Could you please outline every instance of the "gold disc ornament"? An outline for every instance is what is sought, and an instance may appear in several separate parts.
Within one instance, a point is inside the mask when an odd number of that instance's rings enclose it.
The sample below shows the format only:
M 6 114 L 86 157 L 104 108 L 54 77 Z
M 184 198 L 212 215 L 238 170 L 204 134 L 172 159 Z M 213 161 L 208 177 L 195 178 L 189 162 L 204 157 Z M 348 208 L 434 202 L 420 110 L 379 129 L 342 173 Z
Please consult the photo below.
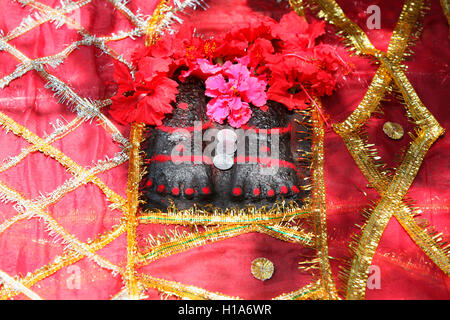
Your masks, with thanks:
M 267 280 L 271 278 L 274 272 L 274 267 L 273 263 L 269 260 L 265 258 L 261 257 L 256 259 L 252 261 L 251 268 L 251 272 L 255 278 L 263 281 Z
M 404 133 L 403 127 L 399 124 L 394 122 L 385 122 L 383 126 L 383 132 L 390 138 L 396 140 L 400 139 L 403 137 Z

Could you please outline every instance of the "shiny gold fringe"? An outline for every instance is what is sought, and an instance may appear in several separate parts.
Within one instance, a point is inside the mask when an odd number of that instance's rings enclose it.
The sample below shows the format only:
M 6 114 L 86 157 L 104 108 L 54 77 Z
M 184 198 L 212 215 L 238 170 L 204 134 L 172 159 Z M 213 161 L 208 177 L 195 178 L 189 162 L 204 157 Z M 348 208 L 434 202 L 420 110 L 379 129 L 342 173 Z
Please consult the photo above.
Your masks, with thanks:
M 159 24 L 164 18 L 167 12 L 171 10 L 171 7 L 166 4 L 167 0 L 161 0 L 157 7 L 156 8 L 150 20 L 149 21 L 146 31 L 146 46 L 154 45 L 157 41 L 160 36 L 160 32 L 157 32 L 157 28 Z
M 7 287 L 19 292 L 23 293 L 25 296 L 33 300 L 43 300 L 39 295 L 28 288 L 21 283 L 10 276 L 6 273 L 0 270 L 0 283 L 1 281 L 3 287 Z
M 190 249 L 196 247 L 203 245 L 207 243 L 211 243 L 226 239 L 247 233 L 256 231 L 256 225 L 237 225 L 235 226 L 230 226 L 216 227 L 206 231 L 197 233 L 191 233 L 184 237 L 171 241 L 166 242 L 152 248 L 148 251 L 139 255 L 138 262 L 140 266 L 142 266 L 164 257 L 179 253 Z
M 19 163 L 29 155 L 34 152 L 39 151 L 39 145 L 33 144 L 21 150 L 21 153 L 18 155 L 13 157 L 8 161 L 3 162 L 0 166 L 0 172 L 3 172 L 15 166 Z M 83 124 L 83 120 L 77 116 L 76 118 L 66 125 L 66 130 L 58 134 L 56 134 L 50 139 L 45 139 L 47 144 L 52 144 L 57 141 L 61 139 L 68 134 L 72 132 L 76 129 Z M 9 128 L 6 125 L 5 128 Z
M 142 163 L 142 159 L 140 155 L 140 147 L 143 137 L 143 133 L 145 125 L 142 123 L 133 122 L 131 126 L 130 137 L 131 148 L 130 146 L 127 197 L 128 211 L 125 218 L 127 226 L 127 263 L 125 277 L 128 296 L 132 299 L 138 299 L 141 295 L 135 276 L 135 262 L 138 255 L 136 236 L 136 229 L 138 225 L 137 215 L 139 208 L 140 197 L 139 192 L 139 186 L 142 175 L 141 169 Z M 166 4 L 166 0 L 161 0 L 149 21 L 146 31 L 146 46 L 155 44 L 160 34 L 156 29 L 157 26 L 165 16 L 170 9 Z
M 127 230 L 127 255 L 126 280 L 128 292 L 131 299 L 139 299 L 140 294 L 135 277 L 135 258 L 138 254 L 136 240 L 137 215 L 139 204 L 139 186 L 141 175 L 141 166 L 140 147 L 144 126 L 142 123 L 133 123 L 131 126 L 130 139 L 131 145 L 129 159 L 128 184 L 127 193 L 128 212 L 126 216 Z
M 293 10 L 299 15 L 304 16 L 304 11 L 303 0 L 289 0 L 289 3 Z
M 42 267 L 31 273 L 26 274 L 24 278 L 16 280 L 18 281 L 28 288 L 30 288 L 40 281 L 54 274 L 62 269 L 75 263 L 86 257 L 84 255 L 72 250 L 69 250 L 62 255 L 55 258 L 54 261 Z M 91 252 L 96 252 L 104 247 L 116 239 L 126 231 L 125 224 L 121 224 L 115 227 L 110 231 L 97 237 L 98 238 L 87 244 Z M 11 298 L 20 293 L 19 292 L 3 288 L 0 291 L 0 300 L 6 300 Z
M 88 256 L 102 266 L 112 270 L 118 271 L 117 267 L 113 265 L 108 261 L 97 255 L 91 250 L 90 246 L 81 242 L 65 230 L 53 219 L 49 213 L 45 211 L 45 208 L 56 202 L 63 196 L 83 184 L 79 183 L 78 184 L 58 189 L 48 197 L 40 198 L 37 200 L 26 200 L 20 194 L 9 188 L 5 184 L 0 184 L 2 196 L 6 201 L 13 201 L 23 205 L 25 212 L 16 217 L 28 218 L 34 216 L 44 219 L 46 225 L 66 243 L 70 245 L 77 252 L 72 254 Z M 70 171 L 76 177 L 83 178 L 84 183 L 91 182 L 99 186 L 109 200 L 116 206 L 122 208 L 126 201 L 104 184 L 101 180 L 97 178 L 93 171 L 85 169 L 76 163 L 60 151 L 38 136 L 26 128 L 20 125 L 4 114 L 0 112 L 0 124 L 8 131 L 12 131 L 14 134 L 23 138 L 31 144 L 33 148 L 55 159 Z M 46 268 L 45 272 L 36 271 L 37 275 L 31 275 L 33 279 L 42 279 L 52 272 L 50 268 Z M 18 292 L 3 289 L 0 294 L 0 297 L 4 298 L 14 296 Z M 26 280 L 18 280 L 27 287 L 31 285 Z M 21 219 L 16 219 L 8 224 L 5 228 L 10 226 Z M 112 164 L 113 167 L 118 164 Z
M 402 200 L 410 186 L 419 168 L 425 154 L 435 139 L 434 137 L 426 137 L 425 135 L 420 137 L 411 144 L 411 148 L 405 156 L 404 161 L 397 171 L 391 183 L 387 189 L 383 191 L 383 196 L 371 214 L 369 219 L 363 228 L 363 232 L 356 248 L 355 253 L 349 275 L 347 294 L 347 299 L 360 299 L 364 297 L 367 280 L 368 270 L 383 232 L 387 224 L 394 212 L 398 210 Z
M 208 229 L 203 232 L 198 232 L 185 234 L 178 237 L 169 237 L 168 241 L 159 241 L 147 251 L 140 254 L 138 261 L 140 267 L 148 264 L 161 258 L 170 256 L 208 243 L 212 243 L 241 235 L 247 233 L 256 232 L 269 235 L 280 240 L 293 243 L 298 243 L 308 247 L 315 248 L 314 235 L 297 228 L 290 228 L 275 224 L 269 225 L 239 225 L 221 226 Z
M 312 151 L 313 157 L 311 165 L 312 175 L 313 193 L 312 193 L 314 213 L 314 231 L 316 239 L 317 253 L 320 262 L 321 278 L 320 282 L 323 286 L 326 293 L 326 299 L 339 299 L 333 278 L 329 260 L 328 249 L 328 242 L 326 218 L 326 193 L 323 166 L 324 168 L 324 125 L 321 117 L 316 111 L 312 111 L 313 135 L 312 146 Z M 317 106 L 321 108 L 321 103 L 318 98 L 316 101 Z
M 383 65 L 377 71 L 369 87 L 360 104 L 346 120 L 341 123 L 333 125 L 333 129 L 340 135 L 353 131 L 362 126 L 371 116 L 374 111 L 378 108 L 383 97 L 392 80 L 392 76 Z M 423 1 L 407 0 L 404 5 L 397 24 L 393 32 L 388 48 L 387 55 L 396 63 L 400 63 L 405 54 L 406 49 L 411 34 L 415 26 L 417 26 L 417 20 L 424 12 Z M 381 56 L 382 54 L 377 55 Z
M 256 231 L 265 234 L 267 234 L 275 238 L 288 242 L 301 244 L 307 247 L 316 248 L 315 239 L 315 235 L 298 229 L 296 230 L 291 227 L 286 227 L 278 225 L 256 225 Z
M 355 251 L 355 255 L 349 275 L 347 297 L 351 299 L 359 299 L 364 297 L 368 269 L 383 231 L 392 215 L 405 210 L 402 200 L 416 175 L 425 154 L 434 142 L 444 131 L 433 117 L 423 105 L 401 69 L 392 64 L 387 58 L 383 57 L 381 61 L 391 73 L 406 102 L 410 115 L 421 129 L 416 131 L 417 135 L 395 175 L 387 187 L 378 191 L 383 197 L 373 211 L 367 223 L 364 227 L 362 236 Z M 418 232 L 419 227 L 414 224 L 415 233 L 411 228 L 413 221 L 410 215 L 398 215 L 399 221 L 405 227 L 407 231 L 417 243 L 444 271 L 448 272 L 448 258 L 445 264 L 445 252 L 439 249 L 434 241 L 422 241 L 431 239 L 424 231 Z M 353 153 L 363 156 L 363 160 L 354 157 L 366 176 L 370 175 L 374 186 L 380 187 L 379 182 L 372 177 L 377 177 L 379 181 L 384 182 L 383 176 L 374 165 L 370 166 L 370 158 L 364 159 L 364 153 L 351 148 Z M 346 137 L 348 147 L 352 145 Z
M 148 275 L 142 273 L 137 275 L 139 282 L 143 284 L 145 288 L 150 288 L 155 289 L 170 296 L 176 296 L 184 299 L 197 300 L 242 300 L 238 297 L 234 297 L 222 294 L 217 292 L 213 292 L 200 288 L 190 285 L 183 284 L 178 282 L 152 277 Z
M 149 224 L 154 223 L 188 225 L 241 224 L 259 224 L 276 223 L 296 219 L 309 217 L 312 211 L 309 201 L 302 206 L 292 201 L 286 204 L 284 201 L 278 201 L 270 208 L 265 207 L 257 208 L 253 206 L 249 206 L 245 208 L 228 208 L 224 209 L 211 206 L 205 206 L 201 208 L 194 206 L 188 209 L 177 209 L 172 200 L 169 200 L 170 204 L 166 212 L 159 210 L 148 210 L 138 217 L 139 223 Z
M 442 247 L 446 244 L 438 242 L 435 234 L 430 234 L 422 228 L 415 222 L 414 215 L 417 210 L 408 205 L 403 201 L 394 213 L 396 218 L 413 240 L 445 273 L 450 274 L 450 262 L 448 256 L 448 250 Z M 361 137 L 361 134 L 351 133 L 342 137 L 348 149 L 370 184 L 381 194 L 387 187 L 392 179 L 385 170 L 383 171 L 384 164 L 377 160 L 379 157 L 376 152 L 370 151 L 373 145 L 367 143 L 366 139 Z
M 305 286 L 298 290 L 287 293 L 282 294 L 272 299 L 273 300 L 323 300 L 328 299 L 328 294 L 325 290 L 323 285 L 318 281 Z
M 99 187 L 103 192 L 109 201 L 111 201 L 115 206 L 125 210 L 126 202 L 123 198 L 111 189 L 94 174 L 81 166 L 75 162 L 59 150 L 26 128 L 22 126 L 5 114 L 0 112 L 0 124 L 7 132 L 10 131 L 16 135 L 23 138 L 28 142 L 33 145 L 41 152 L 46 155 L 51 157 L 56 160 L 76 177 L 84 177 L 84 183 L 91 182 Z M 67 190 L 68 192 L 73 190 Z
M 441 5 L 445 16 L 446 16 L 447 22 L 449 26 L 449 34 L 448 36 L 450 40 L 450 1 L 448 0 L 440 0 Z

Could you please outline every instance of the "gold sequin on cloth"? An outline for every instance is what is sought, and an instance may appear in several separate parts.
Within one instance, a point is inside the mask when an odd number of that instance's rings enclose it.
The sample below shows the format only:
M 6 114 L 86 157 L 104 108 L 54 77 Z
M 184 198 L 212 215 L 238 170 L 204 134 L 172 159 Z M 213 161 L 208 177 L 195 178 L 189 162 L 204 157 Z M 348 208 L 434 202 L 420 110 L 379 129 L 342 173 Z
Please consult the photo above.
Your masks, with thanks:
M 402 138 L 404 134 L 404 132 L 403 128 L 400 124 L 393 122 L 388 122 L 385 122 L 383 126 L 383 132 L 390 138 L 394 140 L 398 140 Z
M 265 258 L 261 257 L 262 258 L 257 258 L 251 262 L 251 272 L 254 277 L 262 281 L 269 280 L 272 276 L 274 272 L 274 267 L 273 263 L 269 260 Z

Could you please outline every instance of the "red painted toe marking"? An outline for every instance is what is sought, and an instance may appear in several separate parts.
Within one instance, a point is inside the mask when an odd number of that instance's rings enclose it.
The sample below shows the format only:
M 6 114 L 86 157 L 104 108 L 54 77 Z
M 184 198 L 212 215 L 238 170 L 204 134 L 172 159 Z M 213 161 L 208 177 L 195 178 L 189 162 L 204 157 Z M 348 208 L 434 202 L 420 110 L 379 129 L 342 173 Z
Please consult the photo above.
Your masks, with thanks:
M 211 191 L 209 187 L 204 187 L 203 189 L 202 187 L 202 192 L 205 194 L 209 194 Z
M 295 186 L 291 186 L 293 187 L 291 188 L 294 193 L 299 193 L 299 189 Z
M 157 191 L 161 193 L 164 192 L 165 188 L 165 186 L 163 185 L 158 185 L 157 190 Z
M 274 196 L 275 195 L 275 191 L 272 189 L 271 189 L 267 191 L 267 195 L 270 197 Z
M 185 194 L 188 195 L 192 195 L 194 193 L 194 189 L 192 188 L 188 188 L 185 190 Z
M 260 194 L 260 189 L 259 188 L 255 188 L 253 191 L 253 193 L 255 196 L 259 196 Z
M 280 191 L 282 194 L 287 194 L 288 192 L 288 188 L 285 186 L 281 186 Z
M 173 189 L 172 187 L 172 194 L 175 195 L 179 195 L 180 191 L 178 187 L 174 187 Z
M 153 183 L 152 180 L 148 180 L 146 184 L 147 187 L 151 187 Z
M 239 187 L 237 187 L 233 189 L 233 194 L 236 196 L 238 196 L 242 194 L 242 189 Z

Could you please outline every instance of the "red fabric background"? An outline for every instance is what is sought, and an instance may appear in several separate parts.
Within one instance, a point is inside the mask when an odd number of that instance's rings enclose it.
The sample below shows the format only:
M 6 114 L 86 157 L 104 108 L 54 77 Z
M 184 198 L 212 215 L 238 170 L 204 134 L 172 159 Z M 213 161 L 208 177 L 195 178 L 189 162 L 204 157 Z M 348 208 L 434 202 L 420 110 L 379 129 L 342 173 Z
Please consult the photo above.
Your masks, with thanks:
M 155 262 L 141 270 L 153 276 L 172 280 L 247 299 L 267 299 L 299 288 L 311 281 L 311 275 L 298 271 L 298 262 L 311 253 L 306 249 L 259 234 L 248 234 L 196 248 Z M 396 220 L 392 219 L 384 233 L 373 262 L 381 271 L 381 289 L 367 290 L 366 299 L 450 299 L 450 280 L 412 241 Z M 338 286 L 342 285 L 337 276 L 339 266 L 348 254 L 349 235 L 359 230 L 355 225 L 363 223 L 361 212 L 378 194 L 366 187 L 367 182 L 351 157 L 341 139 L 331 129 L 327 129 L 325 145 L 325 171 L 330 255 L 334 257 L 332 266 Z M 448 66 L 450 53 L 447 24 L 438 0 L 432 0 L 430 12 L 425 17 L 423 34 L 414 49 L 415 53 L 407 64 L 409 68 L 406 74 L 422 100 L 444 128 L 449 129 L 450 119 L 448 108 L 450 76 Z M 0 91 L 0 110 L 40 136 L 54 131 L 50 124 L 61 117 L 69 121 L 75 117 L 67 106 L 60 104 L 50 91 L 44 88 L 45 81 L 33 70 Z M 421 209 L 425 218 L 448 238 L 450 222 L 449 208 L 450 204 L 450 138 L 447 132 L 429 151 L 409 193 Z M 26 274 L 50 262 L 63 251 L 64 246 L 51 240 L 42 221 L 34 218 L 16 223 L 0 235 L 0 269 L 12 276 Z M 48 209 L 58 222 L 83 242 L 119 223 L 122 213 L 108 208 L 108 204 L 99 188 L 90 183 L 70 193 Z M 112 80 L 112 59 L 92 47 L 80 47 L 60 66 L 50 71 L 69 84 L 81 96 L 97 99 L 107 98 L 111 93 L 107 83 Z M 35 292 L 48 299 L 108 299 L 124 286 L 120 276 L 114 277 L 91 261 L 84 259 L 75 264 L 83 271 L 80 289 L 69 289 L 66 284 L 71 273 L 65 268 L 32 287 Z M 41 153 L 33 153 L 17 166 L 0 174 L 0 181 L 16 189 L 27 199 L 33 199 L 51 192 L 71 177 L 59 163 Z M 206 33 L 220 32 L 231 25 L 257 19 L 258 14 L 267 14 L 276 17 L 287 11 L 286 4 L 260 0 L 212 0 L 208 11 L 196 11 L 190 18 Z M 385 50 L 401 9 L 403 1 L 370 0 L 340 1 L 347 16 L 362 27 L 377 48 Z M 78 163 L 86 167 L 107 155 L 111 156 L 120 149 L 104 130 L 94 122 L 85 124 L 54 145 Z M 348 116 L 361 100 L 376 70 L 368 60 L 358 58 L 355 71 L 334 95 L 325 99 L 324 104 L 332 123 L 340 122 Z M 65 26 L 56 29 L 54 24 L 47 23 L 9 42 L 31 58 L 54 54 L 81 37 L 76 31 Z M 407 135 L 399 141 L 392 141 L 380 129 L 385 121 L 399 122 L 407 129 L 411 129 L 404 115 L 404 108 L 396 101 L 384 102 L 384 114 L 370 121 L 368 128 L 371 142 L 375 143 L 383 160 L 389 165 L 394 166 L 400 150 L 410 142 Z M 104 36 L 133 26 L 105 0 L 95 0 L 78 11 L 82 25 L 91 33 Z M 1 0 L 0 29 L 6 34 L 16 27 L 31 10 L 12 1 Z M 120 195 L 126 196 L 127 164 L 98 175 L 104 182 Z M 250 262 L 261 255 L 274 262 L 276 272 L 272 279 L 263 283 L 250 275 Z M 3 130 L 0 134 L 0 159 L 16 155 L 29 143 Z M 126 264 L 126 236 L 122 236 L 98 252 L 121 267 Z M 365 9 L 374 3 L 381 7 L 381 30 L 367 30 Z M 12 72 L 18 63 L 9 53 L 0 51 L 0 78 Z M 110 46 L 128 58 L 135 47 L 144 43 L 140 40 L 123 40 Z M 135 13 L 139 7 L 144 14 L 152 14 L 156 1 L 132 0 L 128 6 Z M 0 203 L 0 223 L 16 214 L 12 204 Z M 149 232 L 156 234 L 163 231 L 164 226 L 139 226 L 138 233 L 143 237 Z M 52 7 L 59 5 L 59 0 L 40 1 Z M 148 290 L 148 298 L 159 298 L 155 291 Z M 127 137 L 129 128 L 117 126 Z

